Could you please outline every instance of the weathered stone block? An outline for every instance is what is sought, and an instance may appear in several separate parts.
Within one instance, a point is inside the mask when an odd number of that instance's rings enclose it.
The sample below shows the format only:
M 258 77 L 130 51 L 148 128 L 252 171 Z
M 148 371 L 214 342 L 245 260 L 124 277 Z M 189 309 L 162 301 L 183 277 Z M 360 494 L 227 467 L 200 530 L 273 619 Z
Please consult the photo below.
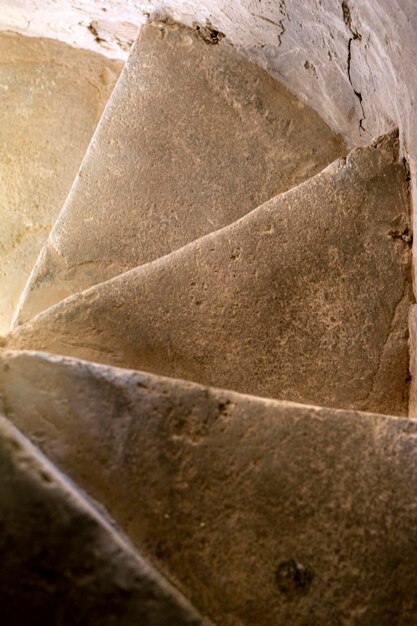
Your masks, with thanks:
M 398 140 L 392 134 L 365 148 L 354 150 L 347 159 L 337 161 L 315 177 L 268 202 L 231 225 L 206 236 L 161 259 L 135 269 L 70 298 L 17 329 L 8 337 L 8 347 L 40 349 L 177 377 L 257 395 L 324 405 L 406 415 L 408 390 L 408 349 L 407 316 L 411 299 L 408 188 L 405 169 L 398 159 Z
M 24 321 L 65 297 L 132 268 L 160 257 L 207 233 L 229 224 L 271 197 L 309 178 L 345 151 L 343 141 L 332 132 L 317 115 L 260 68 L 240 57 L 227 44 L 210 45 L 195 31 L 174 24 L 155 24 L 143 27 L 89 149 L 66 204 L 32 275 L 21 304 L 17 320 Z
M 67 196 L 96 126 L 122 67 L 122 63 L 109 60 L 89 51 L 76 49 L 53 40 L 23 37 L 10 33 L 0 33 L 0 268 L 0 334 L 8 330 L 19 299 L 35 263 Z
M 4 624 L 15 624 L 19 626 L 84 626 L 88 625 L 119 626 L 174 626 L 209 626 L 159 574 L 135 552 L 131 546 L 68 482 L 4 417 L 0 416 L 0 594 L 1 618 Z
M 8 417 L 29 435 L 51 458 L 105 505 L 140 548 L 185 591 L 198 608 L 224 626 L 321 625 L 410 626 L 417 623 L 417 494 L 417 421 L 413 420 L 272 401 L 198 386 L 190 383 L 43 354 L 2 354 L 0 373 L 1 394 Z

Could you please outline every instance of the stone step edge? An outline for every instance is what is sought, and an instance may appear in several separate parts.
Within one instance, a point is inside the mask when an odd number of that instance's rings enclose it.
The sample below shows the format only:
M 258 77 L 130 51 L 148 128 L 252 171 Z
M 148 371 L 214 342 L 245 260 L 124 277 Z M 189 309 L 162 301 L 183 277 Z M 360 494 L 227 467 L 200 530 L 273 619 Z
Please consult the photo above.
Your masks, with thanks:
M 41 482 L 45 482 L 53 489 L 64 497 L 64 501 L 79 514 L 80 518 L 89 519 L 92 524 L 107 537 L 106 544 L 108 548 L 112 547 L 111 554 L 119 554 L 121 558 L 126 559 L 126 568 L 133 575 L 139 589 L 142 585 L 150 594 L 164 603 L 169 611 L 174 605 L 184 616 L 184 624 L 199 626 L 216 626 L 213 622 L 199 614 L 181 592 L 177 589 L 147 560 L 139 553 L 130 541 L 110 518 L 99 511 L 100 504 L 96 505 L 93 500 L 47 458 L 5 415 L 0 399 L 0 447 L 4 450 L 10 449 L 17 452 L 22 463 L 19 469 L 32 477 L 36 474 Z
M 310 404 L 294 401 L 253 395 L 239 392 L 232 389 L 204 385 L 191 380 L 166 376 L 147 371 L 111 365 L 71 356 L 62 355 L 40 350 L 24 350 L 5 348 L 0 345 L 0 382 L 1 380 L 1 367 L 7 367 L 7 359 L 33 358 L 35 365 L 37 358 L 46 362 L 67 365 L 82 364 L 89 368 L 105 372 L 113 372 L 117 375 L 126 376 L 133 375 L 139 375 L 156 382 L 166 382 L 172 385 L 179 384 L 185 384 L 188 389 L 204 390 L 220 396 L 224 396 L 232 401 L 235 399 L 271 407 L 299 408 L 313 411 L 319 415 L 322 410 L 342 415 L 349 413 L 356 416 L 372 417 L 390 421 L 413 423 L 417 424 L 417 417 L 392 415 L 359 410 L 329 407 L 322 405 Z M 3 398 L 0 384 L 0 411 L 7 413 L 3 404 Z

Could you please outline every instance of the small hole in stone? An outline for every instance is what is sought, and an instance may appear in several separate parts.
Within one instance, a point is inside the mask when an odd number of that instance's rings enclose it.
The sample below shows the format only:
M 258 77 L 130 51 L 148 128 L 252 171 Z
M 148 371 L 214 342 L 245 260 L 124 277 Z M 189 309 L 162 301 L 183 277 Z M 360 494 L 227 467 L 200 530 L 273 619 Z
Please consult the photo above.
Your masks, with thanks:
M 314 574 L 313 570 L 302 565 L 294 559 L 280 562 L 275 572 L 275 580 L 278 588 L 281 593 L 288 596 L 301 595 L 307 593 L 314 578 Z

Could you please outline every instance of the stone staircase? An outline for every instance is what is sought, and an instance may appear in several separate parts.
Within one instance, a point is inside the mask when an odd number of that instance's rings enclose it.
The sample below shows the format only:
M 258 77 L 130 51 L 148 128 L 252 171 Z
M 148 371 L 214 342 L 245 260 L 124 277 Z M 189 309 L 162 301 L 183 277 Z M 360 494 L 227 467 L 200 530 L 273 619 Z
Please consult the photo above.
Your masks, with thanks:
M 93 133 L 122 68 L 121 63 L 109 60 L 100 55 L 72 47 L 50 39 L 27 37 L 0 32 L 0 205 L 1 217 L 0 240 L 0 334 L 7 332 L 24 288 L 34 264 L 67 196 Z M 0 18 L 4 15 L 2 6 Z
M 401 158 L 396 131 L 351 152 L 315 113 L 219 37 L 168 22 L 144 25 L 93 138 L 64 207 L 34 267 L 0 354 L 0 441 L 3 580 L 0 595 L 8 622 L 27 624 L 99 624 L 265 626 L 417 626 L 416 558 L 417 494 L 415 487 L 417 422 L 407 417 L 409 388 L 408 316 L 412 299 L 408 171 Z
M 2 616 L 4 623 L 25 626 L 40 626 L 46 624 L 102 624 L 110 626 L 138 624 L 172 626 L 202 626 L 210 622 L 201 619 L 178 592 L 165 582 L 157 572 L 139 556 L 132 547 L 86 499 L 6 420 L 0 417 L 0 478 L 1 530 L 0 551 L 2 562 L 0 573 Z

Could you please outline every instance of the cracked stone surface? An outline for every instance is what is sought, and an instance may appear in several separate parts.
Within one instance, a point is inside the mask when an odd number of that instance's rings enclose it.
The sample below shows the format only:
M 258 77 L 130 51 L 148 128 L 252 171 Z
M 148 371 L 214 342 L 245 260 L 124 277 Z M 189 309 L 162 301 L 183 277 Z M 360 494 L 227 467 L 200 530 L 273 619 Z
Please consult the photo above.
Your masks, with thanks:
M 132 547 L 88 502 L 4 417 L 0 414 L 0 600 L 3 623 L 24 626 L 42 626 L 46 624 L 76 626 L 94 625 L 113 626 L 174 626 L 210 626 L 189 605 Z
M 392 133 L 336 162 L 305 183 L 273 199 L 231 225 L 202 238 L 169 255 L 86 290 L 45 311 L 26 324 L 15 329 L 7 338 L 8 347 L 44 350 L 191 380 L 257 395 L 344 408 L 352 408 L 390 414 L 407 413 L 408 380 L 407 316 L 411 298 L 407 173 L 398 157 L 398 139 Z
M 380 0 L 376 5 L 362 0 L 316 0 L 309 2 L 294 0 L 257 0 L 208 0 L 202 3 L 197 0 L 178 0 L 141 2 L 137 0 L 103 0 L 99 3 L 89 0 L 61 0 L 58 7 L 53 0 L 40 0 L 35 14 L 30 0 L 4 0 L 0 27 L 38 36 L 48 34 L 82 47 L 125 58 L 127 37 L 120 36 L 119 31 L 123 24 L 140 25 L 149 15 L 166 13 L 190 26 L 195 22 L 205 26 L 208 22 L 225 34 L 228 40 L 286 84 L 295 93 L 309 101 L 334 128 L 349 138 L 352 143 L 366 142 L 396 123 L 415 159 L 415 132 L 416 117 L 413 111 L 417 70 L 411 60 L 415 55 L 416 14 L 412 0 Z M 90 27 L 92 23 L 107 22 L 113 32 L 104 31 L 95 36 Z
M 67 201 L 36 265 L 22 299 L 17 319 L 21 323 L 59 300 L 132 268 L 160 257 L 207 233 L 229 224 L 271 197 L 309 178 L 337 157 L 345 154 L 345 144 L 308 108 L 260 68 L 239 57 L 227 44 L 209 45 L 203 32 L 187 29 L 174 24 L 155 23 L 143 27 L 121 78 L 107 107 Z
M 197 607 L 224 626 L 321 625 L 411 626 L 417 622 L 417 495 L 417 424 L 414 420 L 271 401 L 203 387 L 185 382 L 45 354 L 1 353 L 0 393 L 5 413 L 60 466 L 106 506 L 139 547 L 186 592 Z
M 202 25 L 209 23 L 226 35 L 226 40 L 281 81 L 294 93 L 312 106 L 333 129 L 344 136 L 350 146 L 365 145 L 375 137 L 395 127 L 399 128 L 403 154 L 409 159 L 414 198 L 417 167 L 417 117 L 415 103 L 417 99 L 417 66 L 414 62 L 416 51 L 417 14 L 413 0 L 379 0 L 376 4 L 365 0 L 312 0 L 308 2 L 297 0 L 257 0 L 208 0 L 202 4 L 199 0 L 175 0 L 143 2 L 139 0 L 105 0 L 99 4 L 91 0 L 63 0 L 58 4 L 52 0 L 41 0 L 35 15 L 32 0 L 3 0 L 0 28 L 8 28 L 35 35 L 52 33 L 57 37 L 78 45 L 125 57 L 126 53 L 115 34 L 110 40 L 105 34 L 99 42 L 89 28 L 91 21 L 103 19 L 117 25 L 120 20 L 139 25 L 150 15 L 167 13 L 189 26 L 196 22 Z
M 121 63 L 104 58 L 92 52 L 77 50 L 59 42 L 45 39 L 33 39 L 12 34 L 0 33 L 0 209 L 1 219 L 0 242 L 0 334 L 8 330 L 21 293 L 42 247 L 66 198 L 92 135 L 121 68 Z
M 0 19 L 0 31 L 10 31 L 17 32 L 25 36 L 36 37 L 48 37 L 62 41 L 74 47 L 91 50 L 97 53 L 125 61 L 136 34 L 140 23 L 145 21 L 140 1 L 136 0 L 70 0 L 36 0 L 36 9 L 33 0 L 2 0 Z

